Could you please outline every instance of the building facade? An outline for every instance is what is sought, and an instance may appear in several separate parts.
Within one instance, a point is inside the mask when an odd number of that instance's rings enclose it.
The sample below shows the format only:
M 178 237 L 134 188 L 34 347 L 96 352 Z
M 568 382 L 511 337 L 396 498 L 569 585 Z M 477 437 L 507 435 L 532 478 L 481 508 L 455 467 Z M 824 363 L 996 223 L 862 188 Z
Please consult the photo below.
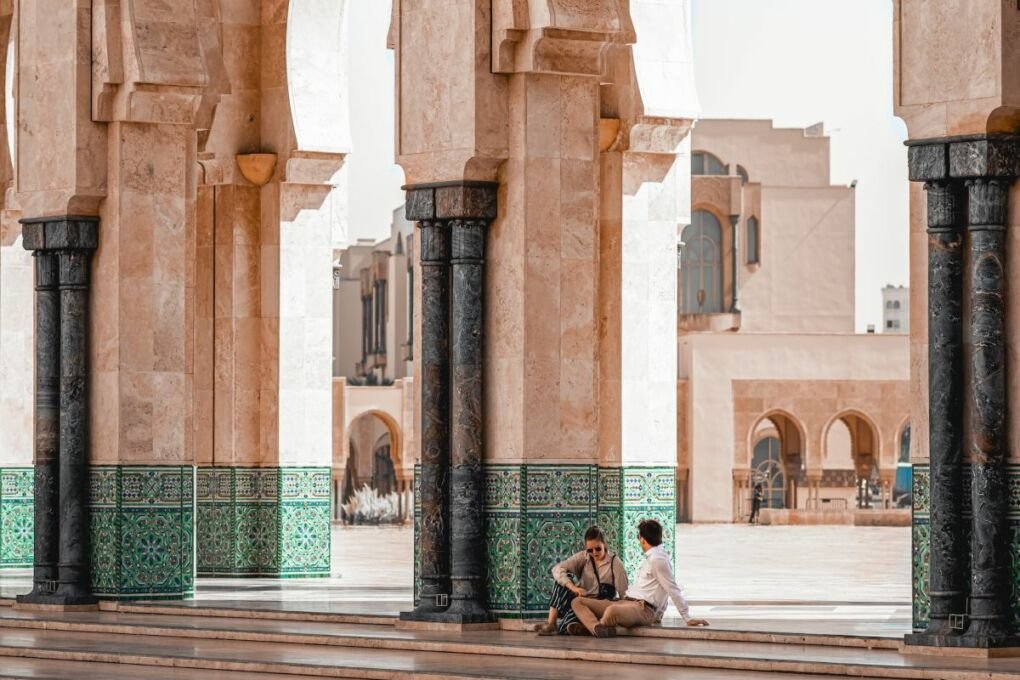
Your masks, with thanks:
M 887 285 L 882 290 L 882 304 L 883 314 L 882 333 L 909 333 L 910 305 L 910 288 L 903 286 L 897 286 Z
M 807 129 L 776 129 L 768 120 L 701 120 L 692 135 L 692 221 L 681 233 L 678 336 L 678 511 L 681 517 L 696 522 L 742 521 L 748 517 L 754 485 L 763 485 L 767 522 L 852 521 L 855 508 L 890 508 L 908 489 L 897 489 L 896 476 L 901 443 L 909 434 L 908 342 L 905 337 L 854 334 L 854 188 L 830 184 L 829 140 L 818 125 Z

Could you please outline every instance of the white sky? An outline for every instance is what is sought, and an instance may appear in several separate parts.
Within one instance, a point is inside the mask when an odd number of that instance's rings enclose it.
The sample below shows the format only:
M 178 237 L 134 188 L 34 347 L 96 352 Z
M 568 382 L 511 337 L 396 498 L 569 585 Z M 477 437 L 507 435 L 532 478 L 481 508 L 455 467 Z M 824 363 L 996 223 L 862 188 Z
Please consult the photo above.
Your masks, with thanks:
M 857 178 L 856 263 L 856 303 L 858 332 L 871 323 L 881 330 L 881 287 L 908 283 L 908 194 L 905 127 L 892 113 L 892 1 L 884 0 L 693 0 L 694 64 L 703 117 L 772 118 L 779 127 L 805 127 L 821 121 L 832 138 L 832 184 L 847 184 Z
M 393 210 L 403 204 L 403 170 L 394 164 L 394 59 L 392 50 L 385 49 L 392 3 L 387 0 L 348 0 L 348 26 L 352 152 L 347 158 L 349 185 L 349 236 L 352 242 L 360 238 L 380 240 L 389 236 Z
M 857 178 L 856 291 L 858 331 L 870 323 L 881 329 L 881 286 L 908 284 L 907 234 L 908 226 L 905 127 L 892 115 L 892 0 L 693 0 L 695 68 L 703 117 L 772 118 L 778 126 L 806 126 L 823 121 L 832 139 L 832 183 L 845 185 Z M 348 0 L 353 153 L 348 158 L 350 184 L 349 225 L 351 239 L 388 237 L 392 210 L 402 204 L 402 171 L 394 163 L 393 53 L 385 48 L 391 6 L 387 0 Z

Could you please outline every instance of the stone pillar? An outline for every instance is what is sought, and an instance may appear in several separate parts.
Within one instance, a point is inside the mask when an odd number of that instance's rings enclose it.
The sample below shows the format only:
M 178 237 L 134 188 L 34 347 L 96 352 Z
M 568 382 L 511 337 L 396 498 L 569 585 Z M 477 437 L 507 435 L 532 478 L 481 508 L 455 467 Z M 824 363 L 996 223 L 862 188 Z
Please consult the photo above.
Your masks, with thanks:
M 454 220 L 451 224 L 452 249 L 451 402 L 452 446 L 452 475 L 451 479 L 452 589 L 451 606 L 446 616 L 457 616 L 463 624 L 496 620 L 486 609 L 485 565 L 485 520 L 484 516 L 485 484 L 483 469 L 484 425 L 483 397 L 485 289 L 485 239 L 489 221 L 496 217 L 496 184 L 464 187 L 461 212 L 472 214 L 469 218 Z
M 88 477 L 88 431 L 89 427 L 88 344 L 89 282 L 91 255 L 98 245 L 98 219 L 69 217 L 24 220 L 24 248 L 35 251 L 38 288 L 36 342 L 37 370 L 37 455 L 36 500 L 37 525 L 34 591 L 18 600 L 28 604 L 83 605 L 94 604 L 90 580 Z
M 1009 492 L 1006 464 L 1008 453 L 1005 332 L 1006 328 L 1006 226 L 1009 189 L 1013 178 L 982 178 L 968 180 L 968 210 L 970 314 L 971 371 L 967 405 L 970 427 L 966 450 L 971 461 L 972 541 L 970 611 L 970 622 L 965 635 L 977 646 L 1000 645 L 1013 634 L 1010 618 L 1011 563 L 1008 516 Z
M 59 477 L 60 327 L 60 305 L 58 288 L 58 257 L 51 251 L 39 250 L 34 252 L 36 284 L 35 343 L 36 393 L 35 406 L 34 552 L 34 569 L 32 597 L 51 594 L 56 589 L 59 554 L 58 491 Z
M 739 251 L 738 247 L 739 239 L 739 229 L 740 215 L 730 215 L 732 244 L 731 250 L 732 296 L 730 312 L 735 314 L 740 312 L 739 299 Z
M 422 404 L 421 409 L 420 530 L 416 538 L 421 560 L 419 603 L 413 613 L 416 617 L 432 615 L 445 609 L 449 605 L 450 581 L 449 473 L 450 455 L 450 278 L 450 237 L 448 224 L 435 219 L 434 191 L 427 188 L 420 191 L 409 190 L 406 211 L 407 219 L 418 221 L 419 225 L 422 330 L 420 336 L 419 360 Z
M 910 150 L 910 179 L 928 182 L 928 362 L 929 368 L 930 532 L 928 572 L 929 622 L 924 633 L 907 636 L 908 644 L 985 648 L 1017 645 L 1011 621 L 1011 543 L 1008 517 L 1006 347 L 1006 228 L 1009 188 L 1020 169 L 1020 146 L 1012 138 L 984 137 L 913 143 Z M 971 367 L 968 386 L 964 387 L 962 300 L 970 299 L 969 338 Z M 973 515 L 970 525 L 969 560 L 964 500 L 968 492 Z M 971 472 L 971 489 L 964 489 L 964 445 Z M 915 499 L 915 518 L 928 508 L 918 508 Z M 966 242 L 962 228 L 965 214 L 967 227 Z M 964 289 L 964 270 L 969 274 Z
M 422 566 L 422 585 L 417 609 L 403 616 L 453 623 L 481 623 L 495 620 L 486 608 L 483 447 L 484 443 L 483 381 L 485 258 L 485 237 L 489 222 L 496 217 L 496 184 L 487 182 L 455 182 L 432 185 L 421 185 L 408 188 L 407 218 L 419 221 L 421 251 L 422 321 L 421 348 L 422 409 L 421 528 L 419 538 Z

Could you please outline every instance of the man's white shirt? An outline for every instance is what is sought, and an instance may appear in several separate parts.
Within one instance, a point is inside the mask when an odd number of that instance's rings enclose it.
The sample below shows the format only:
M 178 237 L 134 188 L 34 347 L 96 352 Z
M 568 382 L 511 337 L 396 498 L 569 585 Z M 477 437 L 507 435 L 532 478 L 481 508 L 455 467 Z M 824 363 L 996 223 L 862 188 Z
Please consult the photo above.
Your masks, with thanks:
M 688 606 L 682 587 L 676 583 L 669 554 L 660 546 L 655 546 L 645 552 L 642 564 L 639 568 L 635 579 L 628 588 L 627 597 L 643 600 L 656 608 L 656 620 L 661 620 L 671 598 L 686 623 L 690 619 Z

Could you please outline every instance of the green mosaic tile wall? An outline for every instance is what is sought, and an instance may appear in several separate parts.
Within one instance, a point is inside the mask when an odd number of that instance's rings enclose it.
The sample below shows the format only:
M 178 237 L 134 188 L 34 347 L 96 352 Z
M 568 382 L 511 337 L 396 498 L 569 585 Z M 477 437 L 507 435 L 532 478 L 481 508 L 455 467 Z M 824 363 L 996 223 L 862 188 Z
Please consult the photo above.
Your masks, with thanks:
M 33 508 L 34 488 L 34 469 L 30 467 L 0 467 L 0 568 L 31 568 L 33 563 L 34 541 L 34 512 Z
M 492 465 L 486 467 L 486 497 L 488 576 L 489 608 L 504 618 L 525 617 L 546 613 L 552 590 L 551 567 L 580 548 L 583 533 L 588 526 L 597 523 L 605 530 L 612 549 L 619 551 L 630 573 L 635 571 L 641 554 L 637 541 L 636 525 L 643 518 L 657 518 L 665 527 L 668 548 L 672 550 L 675 521 L 675 474 L 672 468 L 600 468 L 589 465 Z M 415 560 L 417 597 L 419 558 L 416 549 Z
M 930 567 L 929 557 L 930 541 L 930 501 L 929 488 L 930 466 L 926 464 L 914 464 L 913 469 L 912 573 L 913 629 L 924 630 L 929 622 L 930 604 L 928 595 Z M 1009 487 L 1010 491 L 1009 518 L 1012 533 L 1011 552 L 1013 559 L 1012 577 L 1013 581 L 1013 599 L 1011 604 L 1014 626 L 1020 630 L 1020 465 L 1010 465 L 1009 470 Z M 968 523 L 972 515 L 969 493 L 964 493 L 964 518 Z M 964 476 L 964 489 L 970 489 L 969 471 L 965 467 Z
M 191 466 L 91 466 L 90 472 L 92 583 L 94 593 L 101 598 L 126 599 L 180 599 L 194 592 L 194 487 L 195 469 Z
M 330 467 L 294 467 L 276 468 L 214 467 L 199 468 L 197 480 L 197 569 L 200 576 L 237 576 L 316 577 L 330 575 Z

